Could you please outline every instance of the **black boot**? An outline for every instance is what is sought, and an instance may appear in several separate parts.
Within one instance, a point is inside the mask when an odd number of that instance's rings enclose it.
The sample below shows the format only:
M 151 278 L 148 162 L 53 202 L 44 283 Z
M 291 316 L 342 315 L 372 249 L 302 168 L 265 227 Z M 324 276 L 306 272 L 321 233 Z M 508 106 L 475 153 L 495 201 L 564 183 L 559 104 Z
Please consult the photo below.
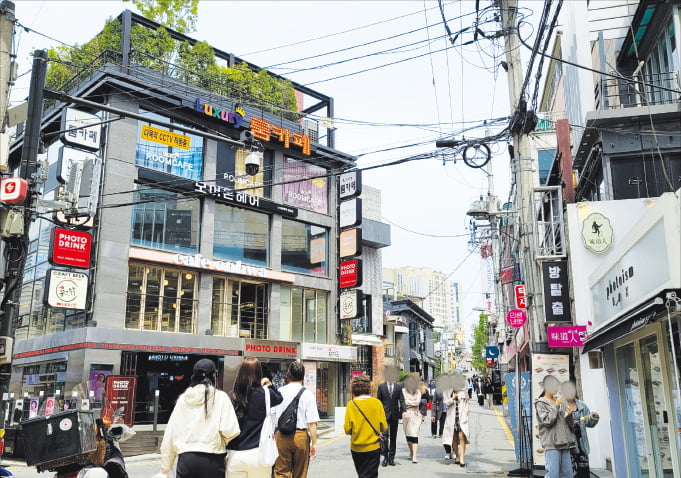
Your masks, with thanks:
M 382 464 L 383 467 L 386 467 L 388 464 L 388 460 L 387 456 L 385 457 L 384 458 Z

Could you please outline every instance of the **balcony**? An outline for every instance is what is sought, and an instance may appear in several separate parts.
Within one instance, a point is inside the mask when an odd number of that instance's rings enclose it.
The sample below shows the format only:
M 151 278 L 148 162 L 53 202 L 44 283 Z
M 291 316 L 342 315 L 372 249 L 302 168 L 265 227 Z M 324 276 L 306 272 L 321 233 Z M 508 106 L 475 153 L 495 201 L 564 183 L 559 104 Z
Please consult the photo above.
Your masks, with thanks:
M 677 92 L 670 90 L 679 90 L 681 86 L 678 72 L 666 72 L 662 73 L 648 74 L 636 76 L 638 80 L 634 82 L 616 78 L 604 78 L 594 88 L 596 110 L 609 109 L 630 108 L 677 103 L 681 101 L 681 95 Z

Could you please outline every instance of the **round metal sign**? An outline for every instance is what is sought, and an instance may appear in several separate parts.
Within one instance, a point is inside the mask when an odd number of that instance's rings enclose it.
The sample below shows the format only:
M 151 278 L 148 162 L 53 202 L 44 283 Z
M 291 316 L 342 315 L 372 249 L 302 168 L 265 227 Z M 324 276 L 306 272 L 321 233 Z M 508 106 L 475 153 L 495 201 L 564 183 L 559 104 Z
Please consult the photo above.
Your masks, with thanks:
M 508 313 L 506 318 L 507 322 L 511 327 L 518 328 L 522 327 L 526 323 L 527 317 L 525 311 L 520 309 L 511 309 Z

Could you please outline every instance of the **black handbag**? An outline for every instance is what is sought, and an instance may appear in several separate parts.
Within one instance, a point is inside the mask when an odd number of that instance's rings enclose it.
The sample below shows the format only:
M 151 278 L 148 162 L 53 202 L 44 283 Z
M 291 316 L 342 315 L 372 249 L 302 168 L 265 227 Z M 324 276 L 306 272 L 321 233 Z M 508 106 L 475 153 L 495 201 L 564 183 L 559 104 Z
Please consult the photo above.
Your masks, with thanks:
M 369 420 L 361 409 L 357 404 L 353 398 L 352 401 L 355 406 L 378 437 L 378 442 L 380 445 L 381 454 L 386 456 L 389 452 L 389 446 L 388 437 L 385 435 L 380 433 L 373 425 Z

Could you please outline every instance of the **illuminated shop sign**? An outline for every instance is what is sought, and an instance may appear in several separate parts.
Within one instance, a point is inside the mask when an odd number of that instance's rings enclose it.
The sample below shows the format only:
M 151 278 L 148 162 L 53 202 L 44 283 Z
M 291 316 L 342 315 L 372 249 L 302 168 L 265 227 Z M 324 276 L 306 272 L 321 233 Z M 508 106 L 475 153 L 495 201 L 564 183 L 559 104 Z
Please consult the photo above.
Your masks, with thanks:
M 251 117 L 250 129 L 255 138 L 265 141 L 270 141 L 273 135 L 285 148 L 289 148 L 291 144 L 300 147 L 304 155 L 311 155 L 311 140 L 309 136 L 297 133 L 292 134 L 290 130 L 269 123 L 261 118 L 255 117 Z
M 195 103 L 195 110 L 203 113 L 208 116 L 220 119 L 225 122 L 236 128 L 241 126 L 245 114 L 244 109 L 237 105 L 234 112 L 219 108 L 209 103 L 203 103 L 200 98 L 197 97 Z
M 170 361 L 175 362 L 179 362 L 188 361 L 189 357 L 186 355 L 159 354 L 158 354 L 152 354 L 147 357 L 147 361 L 163 362 Z
M 227 261 L 210 259 L 202 256 L 201 254 L 190 255 L 184 254 L 176 254 L 146 249 L 131 247 L 128 254 L 130 258 L 168 264 L 179 265 L 198 269 L 221 272 L 280 281 L 293 283 L 296 277 L 292 274 L 276 271 L 262 267 L 242 263 L 241 261 Z
M 184 150 L 190 150 L 191 138 L 185 135 L 154 127 L 147 125 L 141 125 L 140 138 L 157 143 L 180 148 Z

